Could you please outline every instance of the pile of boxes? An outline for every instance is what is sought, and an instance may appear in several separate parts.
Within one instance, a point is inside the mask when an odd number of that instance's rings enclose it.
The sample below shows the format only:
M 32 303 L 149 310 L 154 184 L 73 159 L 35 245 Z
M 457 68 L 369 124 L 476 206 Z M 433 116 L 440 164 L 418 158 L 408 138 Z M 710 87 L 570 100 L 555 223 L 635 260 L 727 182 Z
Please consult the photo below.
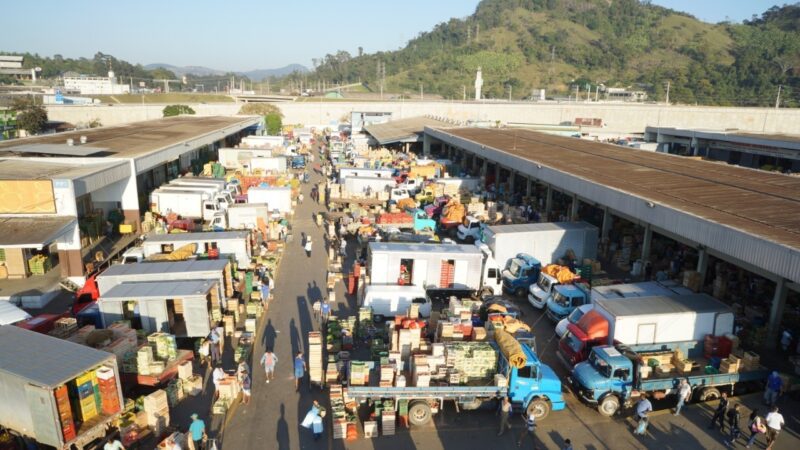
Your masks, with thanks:
M 160 389 L 144 397 L 143 403 L 143 407 L 146 417 L 146 422 L 148 426 L 152 428 L 156 436 L 161 435 L 170 424 L 169 405 L 168 398 L 166 392 Z
M 316 383 L 324 383 L 322 343 L 322 334 L 319 332 L 309 332 L 308 335 L 309 357 L 309 373 L 310 381 Z
M 720 373 L 730 374 L 739 372 L 741 365 L 742 359 L 732 354 L 725 359 L 721 360 L 719 369 Z
M 758 369 L 760 366 L 760 356 L 756 353 L 749 351 L 743 353 L 741 368 L 749 371 Z
M 170 361 L 177 358 L 177 345 L 174 335 L 159 332 L 151 334 L 146 338 L 149 345 L 153 349 L 153 353 L 159 360 L 166 361 Z
M 370 371 L 369 366 L 367 362 L 359 361 L 350 361 L 350 385 L 358 386 L 369 385 L 369 375 Z
M 77 324 L 77 319 L 69 317 L 58 319 L 54 324 L 54 328 L 47 334 L 58 338 L 65 339 L 69 337 L 75 333 L 78 329 Z
M 447 367 L 458 371 L 461 375 L 461 382 L 464 383 L 480 379 L 486 379 L 492 377 L 496 372 L 498 355 L 490 344 L 483 342 L 450 342 L 445 345 L 445 355 Z

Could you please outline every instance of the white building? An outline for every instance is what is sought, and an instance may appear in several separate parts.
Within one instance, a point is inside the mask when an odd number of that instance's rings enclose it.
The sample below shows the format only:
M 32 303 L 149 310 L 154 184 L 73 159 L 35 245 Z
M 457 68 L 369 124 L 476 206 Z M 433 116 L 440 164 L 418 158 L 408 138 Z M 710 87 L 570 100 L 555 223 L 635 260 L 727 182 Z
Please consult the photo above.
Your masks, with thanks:
M 113 71 L 109 71 L 108 77 L 90 77 L 86 76 L 68 77 L 63 77 L 65 91 L 70 92 L 78 92 L 83 95 L 113 95 L 130 93 L 130 86 L 127 84 L 118 84 Z

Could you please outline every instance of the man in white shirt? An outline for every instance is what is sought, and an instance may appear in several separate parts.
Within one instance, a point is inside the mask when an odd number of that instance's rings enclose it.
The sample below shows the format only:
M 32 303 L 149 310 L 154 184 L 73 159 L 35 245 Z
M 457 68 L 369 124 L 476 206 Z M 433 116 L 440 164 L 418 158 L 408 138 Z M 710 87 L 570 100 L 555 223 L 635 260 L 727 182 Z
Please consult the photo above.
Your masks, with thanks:
M 679 417 L 681 409 L 684 405 L 689 399 L 691 395 L 691 387 L 688 383 L 686 379 L 681 379 L 680 385 L 678 389 L 678 400 L 675 411 L 674 415 Z
M 773 406 L 770 413 L 767 414 L 765 420 L 767 427 L 767 441 L 768 445 L 765 449 L 771 450 L 779 433 L 784 425 L 784 418 L 778 411 L 778 406 Z
M 224 371 L 221 366 L 217 366 L 212 373 L 212 381 L 214 385 L 215 389 L 214 400 L 218 399 L 219 393 L 219 385 L 220 381 L 224 379 L 226 375 Z

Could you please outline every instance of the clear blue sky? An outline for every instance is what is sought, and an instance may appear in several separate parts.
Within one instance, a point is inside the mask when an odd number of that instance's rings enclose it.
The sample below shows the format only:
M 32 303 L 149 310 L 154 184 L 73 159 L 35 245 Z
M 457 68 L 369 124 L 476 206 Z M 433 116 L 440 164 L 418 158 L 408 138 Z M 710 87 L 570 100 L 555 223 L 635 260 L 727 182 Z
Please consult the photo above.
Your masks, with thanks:
M 295 62 L 311 67 L 311 59 L 342 49 L 356 55 L 359 45 L 367 52 L 398 49 L 418 33 L 452 17 L 461 18 L 472 14 L 479 0 L 296 0 L 288 1 L 224 0 L 141 0 L 137 2 L 113 2 L 105 0 L 42 0 L 7 2 L 0 13 L 0 50 L 91 58 L 98 50 L 133 63 L 167 63 L 177 65 L 198 65 L 224 70 L 245 70 L 280 67 Z M 703 20 L 714 22 L 728 19 L 738 22 L 775 4 L 777 0 L 652 0 L 657 4 L 688 12 Z

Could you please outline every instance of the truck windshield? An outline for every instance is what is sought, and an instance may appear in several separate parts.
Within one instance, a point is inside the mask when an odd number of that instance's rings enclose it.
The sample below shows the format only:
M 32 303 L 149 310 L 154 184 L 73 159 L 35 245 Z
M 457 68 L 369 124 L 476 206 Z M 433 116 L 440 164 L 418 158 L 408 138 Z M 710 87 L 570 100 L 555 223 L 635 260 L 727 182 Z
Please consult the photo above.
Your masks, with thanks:
M 592 352 L 589 359 L 590 364 L 596 369 L 598 373 L 599 373 L 606 378 L 610 378 L 611 374 L 611 368 L 609 364 L 596 353 Z
M 510 274 L 514 277 L 519 277 L 522 271 L 522 266 L 520 265 L 520 261 L 516 259 L 513 259 L 509 261 L 509 265 L 508 270 Z
M 571 302 L 570 298 L 558 292 L 556 292 L 553 296 L 553 300 L 558 304 L 564 307 L 569 307 Z
M 549 292 L 552 282 L 546 274 L 542 273 L 541 273 L 537 282 L 538 287 L 544 291 Z
M 568 317 L 568 321 L 571 323 L 577 324 L 580 319 L 584 314 L 584 312 L 582 308 L 577 308 L 572 311 Z
M 568 331 L 564 337 L 565 342 L 572 351 L 576 353 L 580 353 L 583 346 L 583 342 L 571 332 Z

